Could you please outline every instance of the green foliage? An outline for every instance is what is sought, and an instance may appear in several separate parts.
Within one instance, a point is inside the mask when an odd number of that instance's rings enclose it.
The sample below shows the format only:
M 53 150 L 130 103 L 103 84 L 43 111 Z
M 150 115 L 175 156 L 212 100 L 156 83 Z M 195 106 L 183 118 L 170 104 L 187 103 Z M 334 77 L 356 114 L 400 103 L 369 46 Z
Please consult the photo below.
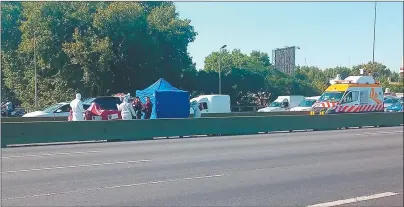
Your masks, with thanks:
M 84 97 L 104 95 L 120 92 L 132 92 L 139 88 L 143 88 L 162 77 L 175 84 L 180 84 L 184 75 L 194 67 L 187 50 L 188 44 L 195 39 L 196 33 L 190 24 L 190 20 L 180 19 L 173 2 L 22 2 L 9 2 L 1 4 L 2 14 L 2 94 L 4 89 L 14 92 L 17 99 L 21 100 L 25 107 L 32 108 L 34 101 L 34 50 L 35 48 L 38 85 L 39 107 L 62 101 L 71 100 L 75 92 L 81 92 Z
M 375 77 L 375 79 L 381 82 L 383 89 L 389 88 L 394 92 L 403 92 L 403 79 L 399 77 L 399 73 L 390 71 L 385 65 L 375 62 L 374 64 L 371 62 L 367 62 L 369 63 L 357 65 L 352 68 L 340 67 L 333 68 L 329 68 L 322 70 L 316 67 L 298 67 L 296 71 L 295 77 L 301 80 L 306 80 L 311 83 L 320 91 L 324 91 L 329 85 L 329 80 L 335 78 L 337 74 L 341 74 L 341 79 L 344 79 L 349 76 L 356 76 L 360 75 L 360 69 L 364 69 L 364 75 L 371 75 Z M 390 77 L 391 81 L 388 81 Z

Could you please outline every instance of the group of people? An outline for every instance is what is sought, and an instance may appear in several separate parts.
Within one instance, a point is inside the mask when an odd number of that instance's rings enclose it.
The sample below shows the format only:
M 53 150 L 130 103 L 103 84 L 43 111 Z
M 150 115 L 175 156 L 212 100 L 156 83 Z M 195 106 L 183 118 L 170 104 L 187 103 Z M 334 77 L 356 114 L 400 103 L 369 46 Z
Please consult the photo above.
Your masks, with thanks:
M 139 97 L 136 97 L 133 103 L 129 103 L 129 100 L 130 94 L 128 94 L 123 97 L 123 100 L 121 104 L 117 105 L 118 110 L 121 112 L 122 119 L 125 120 L 131 120 L 134 116 L 136 120 L 137 119 L 141 119 L 142 115 L 142 111 L 145 114 L 144 119 L 150 119 L 152 111 L 152 105 L 151 101 L 149 97 L 146 97 L 146 103 L 142 104 Z
M 150 119 L 152 112 L 152 105 L 151 101 L 149 97 L 146 97 L 146 103 L 142 104 L 139 97 L 136 97 L 133 103 L 129 103 L 129 100 L 130 94 L 128 94 L 123 97 L 122 102 L 121 104 L 117 104 L 118 111 L 122 112 L 121 113 L 121 116 L 123 120 L 132 120 L 134 116 L 136 120 L 137 119 L 142 119 L 142 112 L 145 114 L 144 119 Z M 75 98 L 70 104 L 72 115 L 71 120 L 74 121 L 84 121 L 84 116 L 83 114 L 85 110 L 83 107 L 83 104 L 81 100 L 81 94 L 77 93 Z

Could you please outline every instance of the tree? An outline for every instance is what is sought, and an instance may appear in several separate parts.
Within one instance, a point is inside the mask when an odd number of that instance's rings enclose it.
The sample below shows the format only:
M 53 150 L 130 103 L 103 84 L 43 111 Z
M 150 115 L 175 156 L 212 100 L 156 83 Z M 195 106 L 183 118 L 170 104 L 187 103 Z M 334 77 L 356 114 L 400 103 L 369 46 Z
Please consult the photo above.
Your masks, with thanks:
M 252 51 L 249 55 L 241 53 L 237 48 L 230 53 L 226 49 L 221 53 L 217 52 L 213 52 L 205 58 L 205 67 L 204 71 L 218 71 L 219 67 L 219 59 L 221 55 L 221 71 L 225 76 L 222 81 L 224 93 L 231 94 L 234 103 L 253 104 L 261 101 L 253 99 L 259 99 L 260 95 L 258 94 L 271 94 L 270 99 L 274 99 L 280 95 L 316 95 L 318 90 L 308 83 L 306 75 L 300 72 L 300 78 L 292 77 L 277 70 L 270 64 L 268 55 L 266 53 L 258 51 Z
M 34 98 L 34 44 L 36 56 L 36 65 L 38 77 L 39 101 L 40 107 L 58 102 L 72 99 L 75 92 L 80 92 L 85 96 L 109 95 L 118 92 L 133 92 L 137 89 L 143 88 L 161 77 L 175 84 L 181 82 L 184 76 L 192 73 L 193 64 L 188 52 L 187 47 L 190 42 L 194 41 L 196 34 L 188 19 L 180 19 L 173 3 L 169 2 L 25 2 L 21 3 L 11 2 L 2 5 L 2 46 L 2 62 L 4 66 L 4 86 L 15 92 L 17 98 L 23 100 L 24 107 L 32 107 Z
M 22 6 L 21 2 L 2 2 L 1 5 L 1 36 L 2 50 L 7 52 L 12 51 L 17 49 L 19 44 L 21 40 L 21 30 L 20 32 L 19 27 L 21 24 L 21 20 Z
M 241 68 L 252 71 L 262 73 L 266 73 L 269 68 L 270 68 L 271 64 L 270 65 L 268 54 L 258 51 L 252 51 L 250 55 L 244 54 L 238 49 L 234 49 L 231 53 L 227 50 L 223 50 L 223 52 L 213 52 L 205 58 L 205 63 L 204 70 L 219 71 L 219 59 L 220 61 L 221 70 L 224 74 L 234 68 Z

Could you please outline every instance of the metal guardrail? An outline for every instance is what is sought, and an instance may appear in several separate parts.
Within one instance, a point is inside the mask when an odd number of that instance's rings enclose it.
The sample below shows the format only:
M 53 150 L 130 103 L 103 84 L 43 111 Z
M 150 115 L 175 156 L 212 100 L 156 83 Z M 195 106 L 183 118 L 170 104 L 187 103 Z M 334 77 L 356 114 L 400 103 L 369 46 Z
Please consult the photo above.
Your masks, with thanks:
M 124 120 L 108 121 L 56 122 L 39 122 L 1 123 L 2 131 L 2 147 L 13 144 L 23 144 L 65 142 L 101 140 L 120 140 L 125 141 L 146 140 L 150 140 L 156 137 L 203 135 L 224 135 L 255 134 L 261 132 L 303 130 L 311 129 L 318 130 L 329 130 L 347 127 L 378 126 L 397 126 L 403 123 L 403 113 L 393 113 L 340 114 L 317 116 L 297 115 L 283 116 L 279 115 L 271 116 L 222 117 L 213 117 L 193 119 L 163 119 L 122 121 Z

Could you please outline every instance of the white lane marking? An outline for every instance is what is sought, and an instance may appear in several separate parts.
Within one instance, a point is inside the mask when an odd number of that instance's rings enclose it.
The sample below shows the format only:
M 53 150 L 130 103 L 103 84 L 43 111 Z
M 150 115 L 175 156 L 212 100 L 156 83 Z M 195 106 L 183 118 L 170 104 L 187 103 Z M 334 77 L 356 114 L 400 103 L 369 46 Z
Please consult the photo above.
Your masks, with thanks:
M 102 166 L 107 165 L 122 164 L 135 163 L 144 162 L 148 162 L 151 160 L 135 160 L 131 161 L 125 161 L 111 162 L 101 163 L 85 164 L 77 165 L 63 166 L 49 167 L 41 168 L 27 169 L 15 170 L 11 171 L 7 171 L 1 172 L 1 174 L 8 173 L 28 172 L 35 171 L 51 170 L 60 169 L 74 168 L 83 167 L 87 167 Z
M 11 200 L 24 199 L 36 197 L 42 197 L 54 195 L 58 195 L 72 193 L 80 193 L 88 191 L 101 190 L 107 190 L 120 188 L 131 187 L 141 186 L 145 185 L 149 185 L 165 183 L 170 183 L 178 181 L 187 180 L 206 179 L 210 179 L 224 176 L 224 174 L 213 174 L 215 175 L 198 176 L 194 177 L 178 178 L 163 180 L 144 182 L 141 183 L 125 184 L 113 186 L 107 186 L 94 188 L 90 188 L 81 190 L 76 190 L 61 192 L 56 192 L 40 194 L 24 196 L 7 198 L 2 199 L 3 201 L 7 200 Z
M 1 157 L 1 159 L 7 159 L 18 158 L 35 157 L 49 156 L 66 155 L 83 154 L 98 153 L 102 151 L 83 151 L 81 152 L 69 152 L 53 153 L 35 154 L 21 155 L 11 156 Z
M 354 134 L 354 136 L 358 136 L 369 135 L 386 134 L 392 134 L 403 133 L 403 131 L 392 131 L 390 132 L 374 132 L 366 133 Z
M 334 201 L 330 202 L 317 204 L 308 206 L 306 207 L 329 207 L 342 205 L 352 203 L 369 200 L 377 199 L 379 198 L 391 196 L 398 195 L 398 193 L 390 192 L 384 192 L 386 193 L 375 194 L 367 196 L 364 196 L 352 198 L 341 200 Z

